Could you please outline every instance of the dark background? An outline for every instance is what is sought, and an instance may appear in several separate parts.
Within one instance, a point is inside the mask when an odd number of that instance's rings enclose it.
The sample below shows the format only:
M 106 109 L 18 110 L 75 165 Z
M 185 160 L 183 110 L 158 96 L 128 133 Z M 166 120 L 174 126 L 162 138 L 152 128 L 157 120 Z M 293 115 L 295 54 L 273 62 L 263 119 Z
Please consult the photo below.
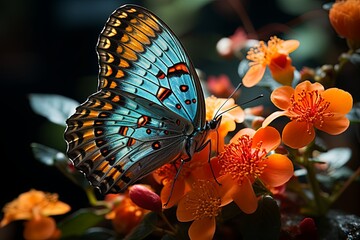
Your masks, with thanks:
M 0 95 L 1 117 L 1 156 L 0 180 L 1 184 L 0 207 L 32 188 L 39 190 L 58 193 L 61 200 L 71 205 L 74 210 L 85 206 L 89 203 L 82 190 L 67 179 L 55 168 L 46 166 L 34 159 L 30 146 L 31 142 L 38 142 L 65 152 L 66 145 L 62 137 L 65 128 L 49 122 L 33 112 L 29 105 L 28 93 L 47 93 L 63 95 L 81 102 L 96 89 L 98 68 L 95 47 L 98 35 L 111 12 L 124 3 L 136 3 L 146 7 L 158 14 L 166 23 L 169 18 L 169 25 L 177 33 L 187 49 L 196 67 L 201 69 L 208 75 L 228 74 L 236 84 L 240 79 L 237 72 L 238 60 L 226 60 L 216 55 L 215 44 L 220 38 L 231 35 L 243 23 L 231 4 L 232 0 L 212 1 L 200 7 L 192 19 L 174 17 L 171 12 L 162 15 L 161 4 L 167 4 L 172 1 L 154 1 L 74 0 L 33 1 L 16 0 L 12 1 L 2 1 L 0 9 L 0 71 L 1 91 Z M 253 0 L 242 1 L 255 28 L 259 30 L 259 37 L 266 40 L 274 33 L 263 27 L 270 22 L 286 24 L 294 26 L 302 21 L 308 21 L 312 24 L 319 24 L 334 40 L 326 42 L 328 49 L 322 52 L 321 56 L 309 56 L 294 64 L 298 66 L 306 65 L 311 66 L 326 62 L 334 63 L 339 53 L 346 49 L 345 40 L 337 38 L 328 23 L 326 12 L 318 9 L 326 1 L 312 1 L 313 6 L 309 3 L 309 14 L 292 13 L 280 8 L 280 1 L 268 1 Z M 352 132 L 360 129 L 352 127 L 350 132 L 338 137 L 333 138 L 333 144 L 349 145 L 356 150 L 349 167 L 355 169 L 359 164 L 359 141 Z M 337 207 L 360 215 L 360 209 L 352 204 L 342 204 L 349 201 L 354 203 L 359 202 L 359 188 L 358 184 L 351 187 L 340 200 Z M 354 83 L 342 82 L 340 87 L 352 93 L 355 100 L 359 101 L 359 89 Z M 273 24 L 274 29 L 283 30 L 279 25 Z

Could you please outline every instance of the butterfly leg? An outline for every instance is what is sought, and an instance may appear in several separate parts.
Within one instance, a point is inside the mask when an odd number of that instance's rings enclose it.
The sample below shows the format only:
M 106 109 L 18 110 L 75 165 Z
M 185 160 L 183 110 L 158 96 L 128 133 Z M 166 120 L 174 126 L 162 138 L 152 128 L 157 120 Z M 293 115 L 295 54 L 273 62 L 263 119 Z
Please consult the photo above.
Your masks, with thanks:
M 216 178 L 215 173 L 210 160 L 211 160 L 211 151 L 212 153 L 211 144 L 211 139 L 208 139 L 198 150 L 197 148 L 197 152 L 199 152 L 206 148 L 209 144 L 209 150 L 208 163 L 210 167 L 211 171 L 211 172 L 216 183 L 220 186 L 221 186 L 221 184 Z
M 173 164 L 175 168 L 177 171 L 175 176 L 171 184 L 172 184 L 171 187 L 170 193 L 168 198 L 165 204 L 163 205 L 166 207 L 170 201 L 175 185 L 175 183 L 178 177 L 180 172 L 182 169 L 182 168 L 186 161 L 182 159 L 180 159 L 180 164 L 179 168 L 177 168 L 175 163 L 176 161 L 173 162 Z

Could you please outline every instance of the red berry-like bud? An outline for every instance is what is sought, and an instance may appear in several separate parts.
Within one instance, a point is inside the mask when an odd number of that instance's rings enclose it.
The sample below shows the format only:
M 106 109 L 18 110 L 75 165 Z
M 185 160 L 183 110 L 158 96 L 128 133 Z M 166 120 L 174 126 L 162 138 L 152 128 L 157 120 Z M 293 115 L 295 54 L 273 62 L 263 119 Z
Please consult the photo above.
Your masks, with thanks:
M 158 195 L 149 187 L 147 185 L 137 184 L 138 185 L 134 185 L 129 188 L 129 196 L 130 198 L 135 204 L 144 209 L 150 210 L 156 212 L 160 212 L 162 209 L 162 204 L 160 196 Z
M 314 240 L 318 239 L 317 228 L 315 222 L 312 218 L 305 218 L 300 222 L 299 226 L 300 234 L 304 239 L 312 240 Z

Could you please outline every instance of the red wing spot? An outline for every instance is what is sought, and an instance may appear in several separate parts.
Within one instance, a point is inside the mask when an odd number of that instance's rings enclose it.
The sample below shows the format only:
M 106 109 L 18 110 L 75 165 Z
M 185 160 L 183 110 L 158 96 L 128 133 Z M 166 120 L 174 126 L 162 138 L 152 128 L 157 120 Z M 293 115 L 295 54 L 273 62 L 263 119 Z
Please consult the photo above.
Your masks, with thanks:
M 155 76 L 159 79 L 164 79 L 166 77 L 165 73 L 160 70 L 159 70 L 158 74 Z
M 151 129 L 147 129 L 146 132 L 147 134 L 151 134 Z
M 177 109 L 181 109 L 181 105 L 180 104 L 176 104 L 175 106 Z
M 186 101 L 185 99 L 185 104 L 189 105 L 190 103 L 191 105 L 191 100 L 187 99 Z
M 172 90 L 168 89 L 169 88 L 160 87 L 158 90 L 157 95 L 156 93 L 157 98 L 161 101 L 163 101 L 167 98 L 172 94 Z
M 152 148 L 155 150 L 157 150 L 161 148 L 160 142 L 158 141 L 157 141 L 152 144 Z
M 177 119 L 176 122 L 176 123 L 179 127 L 180 124 L 180 121 L 181 120 Z
M 131 146 L 135 144 L 136 142 L 137 141 L 133 138 L 129 138 L 127 144 L 127 146 Z
M 170 131 L 166 130 L 164 131 L 165 135 L 168 135 L 170 133 L 168 132 Z
M 144 126 L 145 125 L 151 121 L 151 118 L 147 116 L 144 115 L 142 116 L 138 119 L 137 126 L 140 127 Z
M 191 100 L 193 101 L 191 102 L 196 103 L 196 99 L 195 98 Z
M 185 63 L 178 63 L 168 69 L 168 77 L 170 77 L 172 75 L 178 75 L 185 74 L 189 74 L 189 72 L 188 68 Z
M 127 130 L 128 132 L 128 127 L 122 126 L 121 126 L 119 130 L 119 134 L 125 136 L 126 136 Z
M 180 87 L 180 91 L 183 92 L 187 92 L 189 88 L 188 85 L 181 85 Z

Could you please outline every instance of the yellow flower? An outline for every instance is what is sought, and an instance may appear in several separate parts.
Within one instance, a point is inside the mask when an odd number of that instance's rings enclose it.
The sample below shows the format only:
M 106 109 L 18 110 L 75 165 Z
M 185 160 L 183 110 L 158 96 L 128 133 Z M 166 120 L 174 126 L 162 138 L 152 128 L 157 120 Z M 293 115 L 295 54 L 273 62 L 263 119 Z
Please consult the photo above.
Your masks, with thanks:
M 211 149 L 220 151 L 223 149 L 225 138 L 229 131 L 234 131 L 236 127 L 236 123 L 240 123 L 244 121 L 245 115 L 244 111 L 241 107 L 236 105 L 233 98 L 228 99 L 224 98 L 218 98 L 214 96 L 210 96 L 205 99 L 206 109 L 206 121 L 210 121 L 219 114 L 226 111 L 222 116 L 221 122 L 216 134 L 215 131 L 209 138 L 213 139 Z M 226 110 L 232 109 L 229 111 Z M 217 145 L 214 144 L 217 142 Z
M 12 221 L 21 220 L 28 220 L 25 224 L 24 232 L 23 234 L 25 239 L 37 240 L 56 239 L 60 237 L 61 232 L 57 229 L 55 220 L 48 216 L 64 214 L 70 211 L 70 206 L 67 204 L 58 200 L 58 195 L 42 192 L 33 189 L 29 191 L 21 194 L 16 199 L 11 202 L 6 204 L 3 209 L 4 217 L 0 223 L 0 227 L 3 227 Z
M 347 39 L 349 46 L 355 50 L 360 47 L 360 33 L 359 29 L 360 23 L 360 0 L 337 0 L 332 6 L 329 12 L 329 19 L 331 24 L 337 33 L 341 36 Z
M 289 54 L 298 48 L 300 43 L 296 40 L 289 40 L 285 41 L 278 38 L 275 36 L 270 38 L 266 46 L 265 41 L 260 41 L 258 46 L 250 49 L 246 58 L 251 61 L 249 64 L 250 68 L 249 69 L 243 78 L 242 83 L 247 87 L 251 87 L 257 84 L 262 78 L 265 72 L 267 65 L 274 80 L 284 85 L 291 85 L 293 78 L 295 69 L 292 65 L 292 61 Z

